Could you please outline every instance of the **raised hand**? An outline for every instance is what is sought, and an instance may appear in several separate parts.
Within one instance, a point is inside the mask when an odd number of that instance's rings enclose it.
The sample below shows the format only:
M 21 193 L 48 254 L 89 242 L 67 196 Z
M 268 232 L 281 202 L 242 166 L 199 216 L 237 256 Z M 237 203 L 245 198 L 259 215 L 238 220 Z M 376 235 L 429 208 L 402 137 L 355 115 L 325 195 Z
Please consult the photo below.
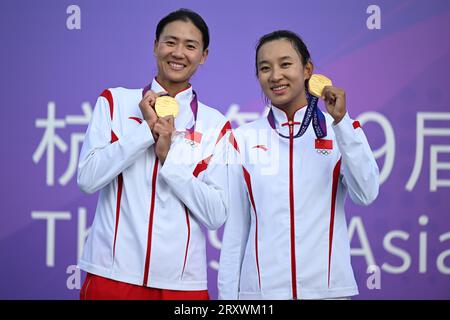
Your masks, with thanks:
M 344 90 L 333 86 L 325 86 L 322 93 L 322 97 L 325 103 L 328 112 L 334 119 L 335 124 L 339 123 L 346 113 L 346 98 Z
M 158 97 L 164 94 L 168 94 L 166 92 L 162 92 L 156 93 L 151 90 L 148 90 L 144 96 L 139 104 L 139 107 L 142 113 L 144 119 L 148 124 L 153 133 L 153 129 L 153 128 L 156 123 L 158 119 L 158 118 L 154 109 L 155 102 Z M 156 140 L 157 138 L 154 133 L 153 134 Z

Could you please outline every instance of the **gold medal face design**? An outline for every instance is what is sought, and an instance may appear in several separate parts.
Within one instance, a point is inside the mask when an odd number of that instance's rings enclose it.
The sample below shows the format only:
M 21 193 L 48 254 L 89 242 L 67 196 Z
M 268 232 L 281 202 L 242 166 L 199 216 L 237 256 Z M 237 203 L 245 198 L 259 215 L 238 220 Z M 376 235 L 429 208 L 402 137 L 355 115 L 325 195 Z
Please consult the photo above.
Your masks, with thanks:
M 308 84 L 309 92 L 313 95 L 319 98 L 322 96 L 322 93 L 325 86 L 332 86 L 332 82 L 330 79 L 323 75 L 319 74 L 313 74 L 309 80 Z
M 175 117 L 178 115 L 179 109 L 178 103 L 175 98 L 168 96 L 157 97 L 155 104 L 155 110 L 158 117 L 163 117 L 171 115 Z

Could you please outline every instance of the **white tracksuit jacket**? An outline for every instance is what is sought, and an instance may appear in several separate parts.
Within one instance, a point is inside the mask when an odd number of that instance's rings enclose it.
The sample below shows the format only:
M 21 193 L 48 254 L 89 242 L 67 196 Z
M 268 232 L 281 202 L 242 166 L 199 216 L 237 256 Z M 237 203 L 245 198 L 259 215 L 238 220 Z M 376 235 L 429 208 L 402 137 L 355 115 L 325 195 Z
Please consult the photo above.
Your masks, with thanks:
M 350 262 L 350 248 L 344 209 L 344 201 L 348 192 L 353 201 L 362 205 L 370 204 L 377 196 L 379 187 L 379 175 L 378 168 L 366 138 L 357 121 L 353 122 L 347 114 L 337 125 L 333 125 L 333 118 L 326 113 L 327 137 L 317 140 L 311 124 L 303 136 L 294 139 L 304 115 L 306 107 L 297 111 L 293 123 L 289 124 L 286 115 L 283 111 L 272 106 L 276 131 L 271 127 L 266 117 L 245 125 L 236 130 L 234 143 L 238 160 L 243 165 L 233 165 L 231 170 L 238 181 L 230 182 L 230 212 L 225 227 L 221 252 L 218 281 L 219 299 L 316 299 L 345 297 L 359 294 Z M 287 137 L 280 137 L 277 131 Z
M 88 127 L 80 156 L 77 181 L 80 188 L 87 193 L 100 192 L 93 224 L 78 265 L 85 271 L 119 281 L 150 287 L 177 290 L 207 290 L 206 243 L 201 224 L 210 229 L 218 229 L 226 220 L 228 204 L 228 167 L 225 160 L 229 124 L 224 116 L 216 110 L 199 103 L 194 135 L 186 136 L 186 129 L 193 128 L 194 114 L 190 105 L 193 98 L 193 89 L 189 88 L 175 95 L 181 109 L 175 120 L 176 134 L 163 166 L 159 163 L 154 150 L 156 144 L 148 124 L 144 121 L 138 105 L 142 98 L 142 89 L 115 88 L 104 91 L 97 101 L 91 122 Z M 150 88 L 157 93 L 164 90 L 154 79 Z

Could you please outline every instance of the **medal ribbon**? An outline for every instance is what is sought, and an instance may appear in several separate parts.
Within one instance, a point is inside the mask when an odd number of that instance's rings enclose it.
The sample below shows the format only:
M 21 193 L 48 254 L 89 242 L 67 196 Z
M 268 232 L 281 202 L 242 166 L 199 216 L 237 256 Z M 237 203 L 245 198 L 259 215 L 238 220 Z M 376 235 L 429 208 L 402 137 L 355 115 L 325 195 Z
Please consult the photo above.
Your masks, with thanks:
M 318 98 L 312 95 L 307 92 L 308 105 L 299 130 L 293 138 L 297 138 L 303 135 L 306 131 L 310 123 L 312 122 L 312 125 L 317 138 L 322 138 L 327 135 L 326 122 L 325 116 L 322 112 L 317 106 Z M 274 129 L 281 137 L 286 138 L 290 137 L 282 134 L 276 130 L 275 121 L 272 108 L 271 108 L 267 117 L 269 123 L 272 129 Z

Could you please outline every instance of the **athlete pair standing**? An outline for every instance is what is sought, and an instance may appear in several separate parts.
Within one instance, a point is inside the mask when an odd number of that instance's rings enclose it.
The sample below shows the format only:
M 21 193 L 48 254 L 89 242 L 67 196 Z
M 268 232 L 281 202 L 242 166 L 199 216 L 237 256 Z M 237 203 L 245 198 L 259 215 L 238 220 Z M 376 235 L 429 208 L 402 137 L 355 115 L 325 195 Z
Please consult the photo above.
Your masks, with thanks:
M 189 10 L 182 9 L 170 13 L 157 24 L 154 48 L 158 72 L 150 85 L 143 89 L 116 88 L 105 90 L 97 101 L 80 156 L 77 181 L 82 190 L 89 193 L 100 191 L 95 218 L 78 266 L 88 273 L 81 292 L 81 299 L 208 299 L 207 285 L 206 244 L 201 225 L 217 230 L 226 220 L 219 270 L 219 299 L 311 299 L 345 297 L 358 294 L 350 262 L 350 253 L 343 205 L 347 192 L 356 203 L 368 204 L 375 199 L 378 191 L 378 169 L 362 129 L 348 117 L 343 90 L 328 85 L 322 93 L 328 113 L 324 115 L 312 103 L 314 99 L 308 92 L 308 81 L 314 71 L 307 47 L 296 34 L 288 31 L 278 31 L 261 37 L 256 52 L 256 73 L 261 86 L 270 103 L 269 116 L 238 128 L 233 135 L 229 122 L 216 110 L 200 103 L 190 83 L 191 77 L 208 56 L 209 34 L 207 25 L 199 15 Z M 156 100 L 162 93 L 174 97 L 180 107 L 178 116 L 158 117 L 154 110 Z M 328 134 L 317 136 L 317 125 Z M 313 125 L 305 125 L 312 114 Z M 267 170 L 267 165 L 277 170 Z

